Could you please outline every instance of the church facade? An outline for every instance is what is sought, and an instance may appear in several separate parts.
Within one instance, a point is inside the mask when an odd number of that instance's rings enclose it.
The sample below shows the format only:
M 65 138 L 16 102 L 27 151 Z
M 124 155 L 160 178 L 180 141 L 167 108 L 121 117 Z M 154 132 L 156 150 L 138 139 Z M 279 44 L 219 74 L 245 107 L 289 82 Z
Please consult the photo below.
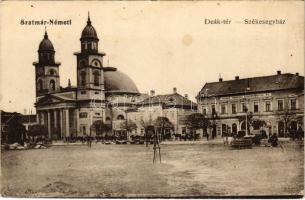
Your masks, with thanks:
M 77 61 L 76 71 L 77 75 L 77 86 L 71 86 L 70 80 L 67 88 L 60 87 L 60 67 L 61 63 L 55 61 L 55 49 L 46 31 L 42 41 L 40 42 L 38 52 L 38 61 L 33 63 L 35 67 L 36 99 L 35 105 L 37 113 L 37 123 L 45 126 L 48 130 L 49 138 L 54 139 L 62 139 L 68 137 L 86 136 L 87 135 L 95 136 L 95 130 L 91 129 L 92 125 L 97 121 L 101 121 L 106 124 L 111 124 L 117 121 L 121 121 L 126 119 L 126 114 L 125 110 L 146 98 L 140 93 L 132 80 L 125 74 L 114 67 L 104 67 L 103 58 L 106 54 L 99 51 L 99 39 L 96 31 L 92 24 L 89 15 L 87 23 L 81 34 L 80 42 L 81 44 L 81 52 L 74 53 Z

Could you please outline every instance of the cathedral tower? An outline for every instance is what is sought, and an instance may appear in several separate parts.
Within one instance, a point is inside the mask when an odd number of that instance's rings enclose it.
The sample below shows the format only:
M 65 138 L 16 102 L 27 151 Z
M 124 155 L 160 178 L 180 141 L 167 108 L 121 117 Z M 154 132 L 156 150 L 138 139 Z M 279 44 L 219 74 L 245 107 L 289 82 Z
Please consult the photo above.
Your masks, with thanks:
M 80 43 L 81 41 L 81 52 L 75 53 L 77 60 L 77 101 L 79 113 L 80 120 L 80 130 L 84 135 L 89 132 L 89 128 L 95 121 L 100 120 L 104 121 L 105 113 L 105 101 L 104 80 L 103 61 L 103 57 L 105 54 L 98 51 L 98 44 L 99 40 L 95 29 L 92 25 L 89 15 L 88 16 L 87 23 L 81 34 Z
M 40 96 L 47 93 L 51 93 L 60 90 L 59 72 L 59 68 L 60 64 L 61 63 L 55 62 L 55 51 L 52 42 L 49 40 L 47 32 L 45 30 L 45 34 L 43 40 L 40 42 L 38 52 L 38 62 L 34 62 L 33 65 L 35 66 L 36 82 L 36 96 Z
M 74 53 L 77 57 L 77 96 L 78 100 L 86 101 L 87 104 L 89 101 L 97 103 L 102 103 L 104 100 L 104 91 L 103 60 L 103 56 L 105 56 L 105 53 L 98 53 L 98 44 L 99 40 L 96 32 L 94 28 L 91 23 L 90 17 L 88 16 L 87 24 L 83 30 L 80 38 L 81 44 L 81 53 Z

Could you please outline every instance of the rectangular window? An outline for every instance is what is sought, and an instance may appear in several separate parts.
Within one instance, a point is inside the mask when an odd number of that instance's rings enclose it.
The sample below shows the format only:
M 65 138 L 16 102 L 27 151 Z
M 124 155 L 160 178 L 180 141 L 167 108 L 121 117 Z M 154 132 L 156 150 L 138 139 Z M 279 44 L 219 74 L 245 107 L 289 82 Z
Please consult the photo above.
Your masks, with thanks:
M 86 126 L 82 126 L 82 130 L 84 137 L 86 134 Z
M 79 114 L 79 118 L 87 118 L 87 114 L 88 115 L 86 112 L 82 112 L 80 113 Z
M 232 114 L 236 114 L 236 104 L 232 104 Z
M 248 111 L 246 103 L 242 103 L 242 110 L 243 112 L 247 112 Z
M 186 127 L 182 127 L 182 134 L 186 134 Z
M 281 100 L 278 100 L 278 111 L 283 111 L 284 109 L 284 103 L 283 102 L 285 101 Z
M 86 91 L 81 91 L 81 94 L 86 94 Z
M 296 104 L 296 99 L 291 99 L 290 102 L 290 106 L 291 110 L 296 110 L 297 109 Z
M 215 114 L 216 112 L 215 105 L 212 105 L 212 114 Z
M 254 112 L 259 112 L 259 107 L 258 102 L 254 102 Z
M 270 101 L 266 101 L 265 104 L 265 108 L 266 112 L 272 111 L 271 110 L 271 102 Z
M 221 113 L 224 114 L 226 113 L 226 105 L 222 104 L 221 107 Z
M 206 115 L 207 113 L 206 108 L 203 108 L 203 115 Z

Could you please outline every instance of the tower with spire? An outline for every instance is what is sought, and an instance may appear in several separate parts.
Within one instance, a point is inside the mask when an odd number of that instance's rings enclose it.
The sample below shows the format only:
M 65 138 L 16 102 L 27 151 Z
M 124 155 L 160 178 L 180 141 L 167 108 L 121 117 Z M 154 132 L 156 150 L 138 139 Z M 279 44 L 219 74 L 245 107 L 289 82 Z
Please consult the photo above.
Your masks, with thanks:
M 54 47 L 48 36 L 46 28 L 45 29 L 45 33 L 42 41 L 40 42 L 38 50 L 38 62 L 34 62 L 33 65 L 35 66 L 36 84 L 36 96 L 40 96 L 46 93 L 56 92 L 60 89 L 59 72 L 59 68 L 60 64 L 59 62 L 55 62 L 55 52 Z
M 92 114 L 93 107 L 96 113 L 100 108 L 100 112 L 105 113 L 101 110 L 103 110 L 105 106 L 104 76 L 103 65 L 103 58 L 106 54 L 98 51 L 99 44 L 98 46 L 99 39 L 96 31 L 92 24 L 89 13 L 86 26 L 82 31 L 80 40 L 81 44 L 81 51 L 75 54 L 77 58 L 77 96 L 78 106 L 80 110 Z

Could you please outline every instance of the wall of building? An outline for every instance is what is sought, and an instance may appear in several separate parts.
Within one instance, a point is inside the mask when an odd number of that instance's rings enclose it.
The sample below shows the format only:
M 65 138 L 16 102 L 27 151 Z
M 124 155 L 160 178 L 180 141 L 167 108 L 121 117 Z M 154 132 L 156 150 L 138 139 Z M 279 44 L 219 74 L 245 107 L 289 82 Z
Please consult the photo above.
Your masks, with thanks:
M 217 126 L 218 134 L 221 135 L 222 129 L 222 124 L 229 126 L 231 130 L 234 123 L 237 124 L 237 131 L 241 130 L 241 125 L 243 122 L 239 120 L 246 117 L 246 113 L 242 109 L 243 102 L 246 106 L 247 104 L 248 113 L 252 113 L 254 118 L 263 120 L 268 124 L 264 128 L 267 133 L 279 133 L 278 124 L 282 119 L 285 112 L 294 113 L 296 117 L 303 115 L 304 105 L 304 96 L 303 91 L 297 90 L 288 90 L 282 91 L 278 90 L 278 91 L 262 93 L 248 94 L 229 96 L 204 98 L 198 101 L 198 110 L 202 113 L 206 113 L 209 118 L 212 118 L 212 106 L 215 106 L 215 110 L 219 119 L 215 121 L 217 121 Z M 283 107 L 282 112 L 279 106 L 279 101 L 283 101 Z M 236 111 L 235 114 L 232 110 L 232 104 L 236 104 Z M 292 109 L 291 107 L 294 100 L 296 101 L 296 108 Z M 300 126 L 304 129 L 303 123 L 298 123 L 298 126 Z M 258 110 L 255 110 L 254 105 L 257 104 Z M 266 104 L 270 104 L 270 110 L 267 109 L 268 105 Z

